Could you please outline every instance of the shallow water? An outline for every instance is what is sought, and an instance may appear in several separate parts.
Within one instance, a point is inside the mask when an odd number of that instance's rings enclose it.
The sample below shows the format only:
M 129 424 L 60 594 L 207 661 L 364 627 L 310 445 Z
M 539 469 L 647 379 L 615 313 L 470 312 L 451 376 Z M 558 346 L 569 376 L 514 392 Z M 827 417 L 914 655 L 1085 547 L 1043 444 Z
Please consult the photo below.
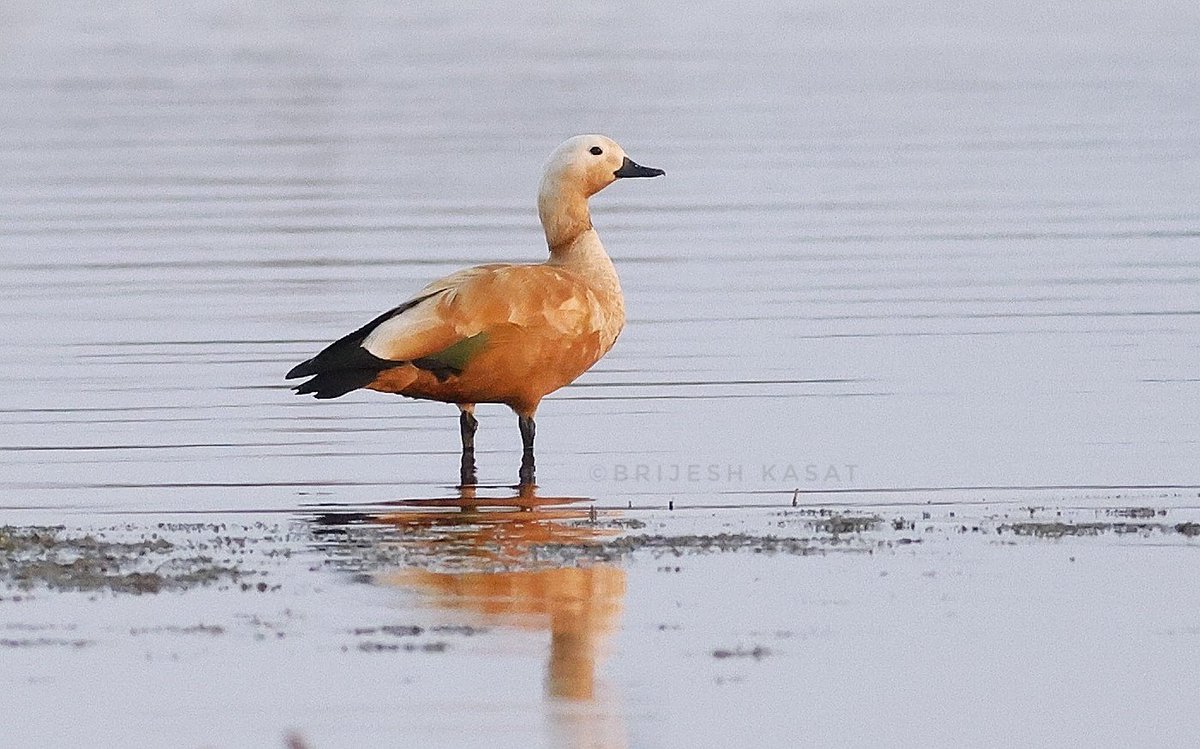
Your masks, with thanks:
M 622 275 L 630 322 L 613 352 L 576 384 L 546 399 L 539 414 L 538 480 L 544 496 L 585 498 L 599 508 L 706 508 L 739 525 L 760 506 L 919 507 L 1063 508 L 1074 513 L 1148 504 L 1187 519 L 1200 494 L 1196 436 L 1200 317 L 1200 12 L 1193 3 L 995 3 L 987 8 L 868 3 L 756 4 L 733 15 L 691 3 L 508 9 L 366 2 L 346 8 L 300 3 L 250 8 L 200 0 L 167 10 L 136 0 L 93 7 L 17 0 L 0 9 L 0 509 L 4 523 L 58 523 L 90 529 L 103 517 L 144 527 L 185 512 L 224 523 L 235 513 L 267 513 L 283 524 L 328 512 L 375 513 L 390 500 L 455 497 L 458 467 L 455 409 L 365 392 L 322 404 L 290 395 L 281 376 L 290 366 L 440 275 L 467 264 L 543 257 L 533 198 L 544 154 L 580 130 L 611 133 L 639 162 L 667 169 L 667 178 L 616 184 L 593 201 L 594 220 Z M 876 741 L 921 692 L 897 696 L 881 675 L 864 698 L 830 660 L 771 659 L 749 686 L 712 681 L 709 651 L 737 638 L 794 653 L 752 636 L 804 611 L 811 599 L 777 598 L 811 559 L 708 556 L 670 595 L 693 611 L 663 676 L 644 672 L 660 653 L 646 637 L 662 575 L 647 561 L 617 563 L 628 594 L 607 638 L 609 683 L 626 696 L 610 712 L 630 746 L 699 740 L 674 715 L 702 721 L 681 702 L 700 662 L 706 705 L 750 705 L 791 673 L 810 668 L 831 680 L 799 701 L 835 713 L 853 692 L 873 711 L 851 740 Z M 979 621 L 1003 611 L 999 625 L 947 630 L 952 643 L 1018 646 L 1000 631 L 1048 593 L 1012 582 L 1055 573 L 1057 542 L 1021 537 L 1019 550 L 984 544 L 982 569 L 1003 577 L 997 605 L 975 603 Z M 907 598 L 896 630 L 868 614 L 899 599 L 855 555 L 819 562 L 852 611 L 880 625 L 855 643 L 878 656 L 901 631 L 932 643 L 921 598 Z M 1056 623 L 1076 622 L 1115 569 L 1141 570 L 1152 579 L 1138 603 L 1150 609 L 1176 593 L 1166 568 L 1192 559 L 1190 536 L 1163 552 L 1087 540 L 1102 558 Z M 457 651 L 442 695 L 457 707 L 425 736 L 450 745 L 466 710 L 448 692 L 478 664 L 537 683 L 541 656 L 493 632 L 484 657 Z M 520 448 L 515 419 L 502 407 L 480 408 L 479 476 L 491 496 L 516 481 Z M 299 575 L 304 609 L 358 606 L 394 606 L 404 621 L 437 619 L 406 593 Z M 474 692 L 469 705 L 506 724 L 545 695 L 520 688 Z M 382 714 L 363 702 L 354 682 L 373 680 L 344 664 L 337 708 L 371 726 Z M 753 599 L 773 623 L 715 624 L 764 579 Z M 340 744 L 363 741 L 335 717 L 308 733 Z M 969 709 L 929 742 L 970 736 Z M 180 674 L 154 670 L 140 674 L 174 696 Z M 1087 711 L 1120 696 L 1114 691 L 1063 706 Z M 137 650 L 135 641 L 95 661 L 105 669 Z M 172 724 L 148 708 L 144 737 Z M 1012 687 L 1030 675 L 1015 668 L 992 683 Z M 267 720 L 261 735 L 277 737 L 293 722 Z M 926 553 L 904 552 L 902 565 L 934 565 Z M 1038 704 L 1027 692 L 1011 692 L 1014 710 Z M 962 595 L 981 582 L 964 561 Z M 423 568 L 436 573 L 448 561 L 437 551 Z M 256 716 L 272 707 L 246 697 Z M 730 596 L 711 600 L 711 580 Z
M 109 540 L 167 539 L 182 556 L 200 553 L 244 576 L 214 586 L 142 596 L 26 590 L 0 596 L 0 684 L 7 745 L 194 746 L 278 746 L 290 732 L 310 746 L 462 746 L 465 737 L 485 737 L 488 747 L 557 747 L 873 745 L 1190 745 L 1196 700 L 1197 595 L 1192 579 L 1200 514 L 1175 510 L 1021 510 L 1002 504 L 924 510 L 882 505 L 849 514 L 807 509 L 605 511 L 590 521 L 587 511 L 470 514 L 407 510 L 357 517 L 321 515 L 280 523 L 277 516 L 166 517 L 85 526 L 88 532 Z M 176 568 L 162 553 L 150 561 L 166 571 Z

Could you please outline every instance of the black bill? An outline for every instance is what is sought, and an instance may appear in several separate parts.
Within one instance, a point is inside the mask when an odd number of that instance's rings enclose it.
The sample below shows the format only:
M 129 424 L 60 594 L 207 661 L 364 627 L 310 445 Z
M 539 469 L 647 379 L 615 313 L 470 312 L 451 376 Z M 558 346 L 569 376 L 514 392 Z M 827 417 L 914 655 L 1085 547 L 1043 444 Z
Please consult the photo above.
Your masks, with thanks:
M 665 175 L 665 170 L 650 167 L 646 167 L 638 164 L 626 156 L 623 161 L 622 165 L 614 173 L 614 177 L 619 178 L 653 177 Z

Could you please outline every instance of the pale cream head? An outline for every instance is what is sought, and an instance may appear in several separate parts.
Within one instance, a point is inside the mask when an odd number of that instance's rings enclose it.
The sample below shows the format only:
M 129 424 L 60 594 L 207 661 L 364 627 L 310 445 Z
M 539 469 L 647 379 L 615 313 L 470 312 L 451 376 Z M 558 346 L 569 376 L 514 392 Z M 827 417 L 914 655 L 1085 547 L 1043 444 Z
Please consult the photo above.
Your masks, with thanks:
M 547 161 L 539 192 L 539 213 L 552 249 L 573 238 L 580 232 L 592 228 L 587 207 L 587 199 L 618 179 L 634 177 L 652 177 L 665 174 L 664 170 L 641 166 L 629 158 L 619 144 L 604 135 L 592 134 L 572 137 L 556 148 Z
M 625 158 L 625 153 L 619 144 L 604 135 L 579 135 L 569 139 L 556 148 L 547 160 L 542 185 L 543 191 L 547 188 L 582 192 L 586 196 L 591 196 L 617 179 L 614 175 L 620 168 Z

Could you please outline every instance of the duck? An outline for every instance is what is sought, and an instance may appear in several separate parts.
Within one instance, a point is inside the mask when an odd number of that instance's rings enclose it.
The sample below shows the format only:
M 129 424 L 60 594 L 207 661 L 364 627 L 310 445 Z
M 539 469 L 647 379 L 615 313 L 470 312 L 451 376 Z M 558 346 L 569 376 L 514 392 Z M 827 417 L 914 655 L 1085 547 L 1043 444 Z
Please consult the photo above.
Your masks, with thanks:
M 485 264 L 461 270 L 430 283 L 409 299 L 334 342 L 286 373 L 286 379 L 307 379 L 293 388 L 296 394 L 328 400 L 361 389 L 453 404 L 458 406 L 464 482 L 473 479 L 477 403 L 505 404 L 517 415 L 522 444 L 521 480 L 532 481 L 534 466 L 535 415 L 543 398 L 577 379 L 611 350 L 625 324 L 624 300 L 616 269 L 591 221 L 589 198 L 620 179 L 664 176 L 664 170 L 640 165 L 631 159 L 617 142 L 601 134 L 573 136 L 557 147 L 547 159 L 536 202 L 549 253 L 545 262 L 529 264 Z

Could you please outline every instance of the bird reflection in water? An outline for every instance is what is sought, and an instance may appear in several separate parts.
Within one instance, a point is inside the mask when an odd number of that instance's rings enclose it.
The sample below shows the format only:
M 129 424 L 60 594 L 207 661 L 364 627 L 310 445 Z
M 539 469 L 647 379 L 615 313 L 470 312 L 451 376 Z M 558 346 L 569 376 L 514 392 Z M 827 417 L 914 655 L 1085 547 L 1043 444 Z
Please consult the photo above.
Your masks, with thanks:
M 595 695 L 595 669 L 604 641 L 617 624 L 625 592 L 625 571 L 604 563 L 566 563 L 549 549 L 559 546 L 576 547 L 591 542 L 607 532 L 588 523 L 589 510 L 568 506 L 584 500 L 573 497 L 539 497 L 533 484 L 520 484 L 516 495 L 501 498 L 479 497 L 477 484 L 463 484 L 458 499 L 402 500 L 405 510 L 377 516 L 374 521 L 399 528 L 404 538 L 422 548 L 413 556 L 469 569 L 458 571 L 429 570 L 425 565 L 395 571 L 376 578 L 379 582 L 419 591 L 437 608 L 463 613 L 488 625 L 550 631 L 551 637 L 546 689 L 551 697 L 573 700 L 591 700 Z
M 460 485 L 457 497 L 395 501 L 393 511 L 370 516 L 369 523 L 398 529 L 395 539 L 408 566 L 374 575 L 375 582 L 419 592 L 432 607 L 454 614 L 453 621 L 490 628 L 500 627 L 550 632 L 545 684 L 551 702 L 552 724 L 567 744 L 618 747 L 627 744 L 619 708 L 597 684 L 597 664 L 620 616 L 626 589 L 626 572 L 615 565 L 578 558 L 579 554 L 561 553 L 562 548 L 577 549 L 612 533 L 595 525 L 593 512 L 578 505 L 586 499 L 540 496 L 532 483 L 523 483 L 499 497 L 482 495 L 474 481 Z

